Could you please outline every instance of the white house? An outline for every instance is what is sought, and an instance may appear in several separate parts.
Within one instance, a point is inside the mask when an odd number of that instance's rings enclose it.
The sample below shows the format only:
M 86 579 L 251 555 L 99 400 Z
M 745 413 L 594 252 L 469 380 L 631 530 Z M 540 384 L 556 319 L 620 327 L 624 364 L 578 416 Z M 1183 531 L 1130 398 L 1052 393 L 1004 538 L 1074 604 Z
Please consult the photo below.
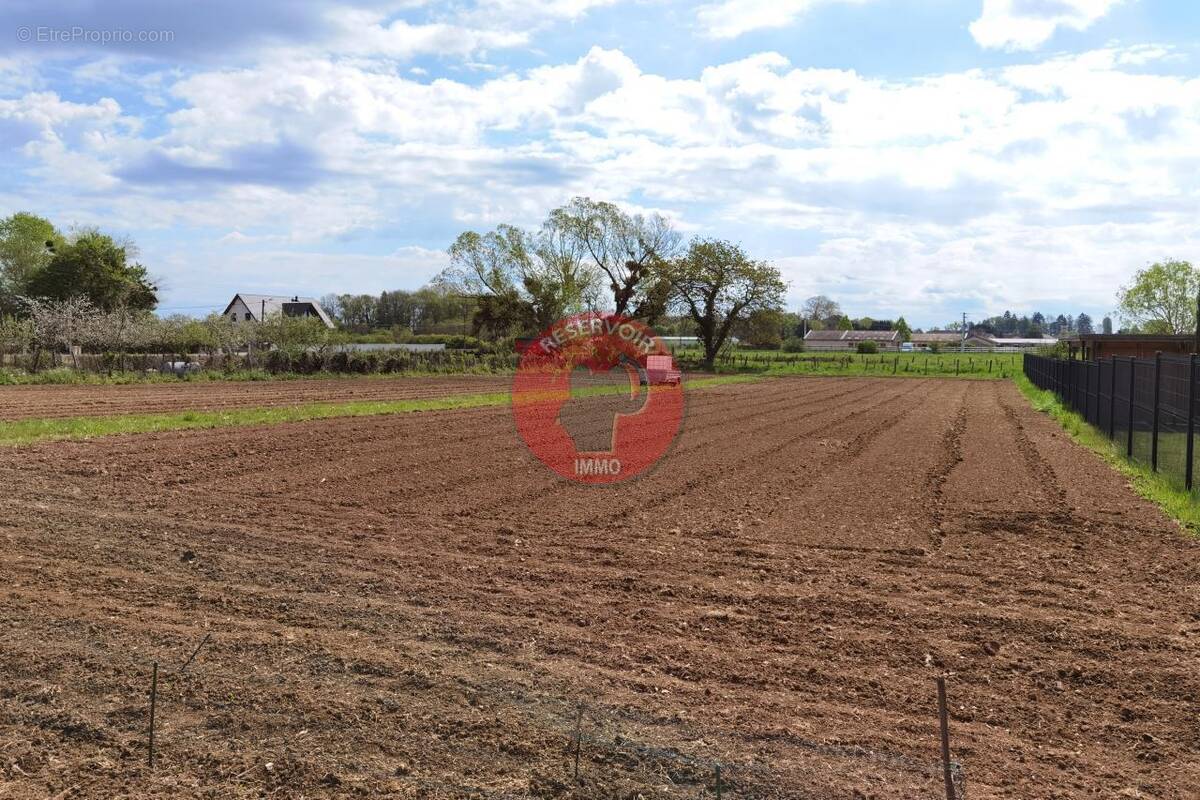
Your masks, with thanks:
M 294 296 L 290 298 L 264 295 L 239 293 L 235 295 L 222 313 L 235 321 L 261 321 L 275 314 L 282 314 L 293 317 L 314 317 L 319 319 L 329 328 L 334 328 L 335 324 L 315 298 Z

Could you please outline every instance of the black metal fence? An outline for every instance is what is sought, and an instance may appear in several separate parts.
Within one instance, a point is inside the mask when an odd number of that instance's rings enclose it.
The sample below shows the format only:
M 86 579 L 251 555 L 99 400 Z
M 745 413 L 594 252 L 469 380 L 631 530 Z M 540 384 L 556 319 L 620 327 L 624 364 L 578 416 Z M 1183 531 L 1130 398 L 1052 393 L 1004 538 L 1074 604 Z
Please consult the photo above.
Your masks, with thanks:
M 1190 491 L 1193 487 L 1198 366 L 1196 356 L 1157 355 L 1153 358 L 1117 357 L 1095 361 L 1057 359 L 1026 354 L 1023 361 L 1024 374 L 1035 386 L 1056 393 L 1061 400 L 1121 446 L 1129 458 L 1150 466 L 1153 470 L 1176 478 Z

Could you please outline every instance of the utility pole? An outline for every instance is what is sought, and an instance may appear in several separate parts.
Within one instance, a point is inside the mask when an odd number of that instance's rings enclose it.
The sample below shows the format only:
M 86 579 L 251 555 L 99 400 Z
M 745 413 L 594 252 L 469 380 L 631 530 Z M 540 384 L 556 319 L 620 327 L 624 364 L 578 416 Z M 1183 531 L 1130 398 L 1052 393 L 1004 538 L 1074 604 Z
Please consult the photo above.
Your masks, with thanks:
M 962 337 L 960 341 L 960 352 L 965 352 L 965 343 L 968 334 L 967 327 L 967 316 L 966 312 L 963 312 L 962 317 Z

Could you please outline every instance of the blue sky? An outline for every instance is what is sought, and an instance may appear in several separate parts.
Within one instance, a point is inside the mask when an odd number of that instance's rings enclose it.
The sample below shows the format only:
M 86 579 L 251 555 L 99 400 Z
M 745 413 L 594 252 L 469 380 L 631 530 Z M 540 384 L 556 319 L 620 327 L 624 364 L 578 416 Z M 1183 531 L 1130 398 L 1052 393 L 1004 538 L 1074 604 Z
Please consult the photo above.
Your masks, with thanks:
M 163 310 L 201 314 L 223 305 L 235 291 L 317 294 L 418 287 L 445 265 L 445 249 L 459 232 L 508 222 L 535 227 L 549 209 L 582 194 L 669 216 L 685 234 L 731 238 L 784 270 L 793 308 L 812 293 L 830 294 L 855 316 L 905 317 L 919 327 L 1011 311 L 1102 315 L 1112 309 L 1114 292 L 1140 265 L 1167 257 L 1195 259 L 1200 236 L 1200 4 L 1175 0 L 486 0 L 335 3 L 318 0 L 215 0 L 206 4 L 137 0 L 34 2 L 7 0 L 0 15 L 0 215 L 27 209 L 65 226 L 90 223 L 133 239 L 163 288 Z

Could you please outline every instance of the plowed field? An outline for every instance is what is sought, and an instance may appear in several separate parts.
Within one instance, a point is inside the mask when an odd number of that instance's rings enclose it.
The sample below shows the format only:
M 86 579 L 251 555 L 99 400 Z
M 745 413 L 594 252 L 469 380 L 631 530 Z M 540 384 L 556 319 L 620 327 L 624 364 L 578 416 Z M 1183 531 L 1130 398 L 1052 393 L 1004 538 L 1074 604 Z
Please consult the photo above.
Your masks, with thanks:
M 612 488 L 587 487 L 556 479 L 517 439 L 509 410 L 501 407 L 53 443 L 0 450 L 0 798 L 131 797 L 714 798 L 718 771 L 725 798 L 940 798 L 935 676 L 948 673 L 953 752 L 970 798 L 1192 798 L 1200 796 L 1200 547 L 1002 382 L 815 378 L 728 385 L 690 393 L 683 434 L 651 474 Z M 147 694 L 153 661 L 159 662 L 156 767 L 146 767 Z M 206 635 L 210 638 L 185 672 L 179 670 Z

